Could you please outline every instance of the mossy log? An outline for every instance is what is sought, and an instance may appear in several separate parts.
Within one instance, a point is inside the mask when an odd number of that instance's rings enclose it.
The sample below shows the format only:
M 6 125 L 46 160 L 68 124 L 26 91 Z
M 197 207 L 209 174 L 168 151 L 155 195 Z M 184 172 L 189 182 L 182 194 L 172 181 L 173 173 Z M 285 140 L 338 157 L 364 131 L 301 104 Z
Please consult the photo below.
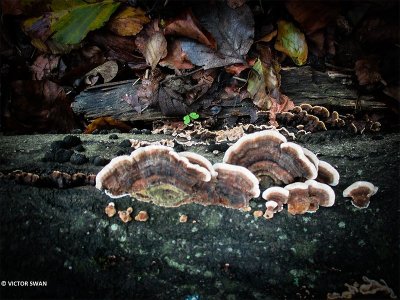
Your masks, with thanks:
M 189 295 L 198 295 L 204 299 L 246 299 L 292 299 L 305 292 L 310 298 L 325 299 L 328 292 L 342 292 L 344 284 L 359 281 L 365 275 L 373 279 L 383 279 L 398 293 L 399 271 L 398 234 L 399 176 L 398 167 L 400 160 L 398 153 L 400 134 L 352 136 L 339 132 L 328 131 L 303 137 L 300 143 L 336 167 L 341 175 L 340 184 L 335 187 L 336 203 L 332 208 L 320 208 L 316 213 L 292 216 L 285 209 L 270 220 L 252 217 L 255 210 L 265 210 L 262 199 L 251 200 L 252 211 L 246 212 L 214 206 L 191 204 L 175 208 L 165 208 L 127 198 L 114 199 L 117 209 L 121 211 L 133 206 L 133 216 L 143 209 L 150 215 L 149 221 L 122 223 L 117 216 L 110 218 L 104 213 L 109 197 L 92 186 L 59 189 L 16 184 L 10 180 L 0 179 L 0 237 L 1 279 L 6 281 L 6 286 L 0 287 L 1 298 L 73 298 L 114 299 L 118 298 L 145 299 L 183 299 Z M 0 172 L 5 174 L 17 169 L 41 174 L 53 171 L 96 173 L 102 168 L 89 163 L 77 166 L 70 163 L 42 162 L 42 158 L 52 142 L 64 138 L 59 135 L 33 135 L 29 136 L 2 136 L 0 146 Z M 118 134 L 119 140 L 112 140 L 106 135 L 80 135 L 86 156 L 114 157 L 119 150 L 130 151 L 120 145 L 123 139 L 132 138 L 154 141 L 166 136 Z M 351 205 L 351 200 L 342 198 L 342 191 L 356 180 L 368 180 L 380 188 L 368 208 L 360 210 Z M 12 288 L 7 282 L 12 280 L 27 281 L 38 280 L 47 281 L 47 287 Z M 204 155 L 213 162 L 222 161 L 222 153 L 215 155 L 207 151 L 206 145 L 187 149 Z M 179 223 L 181 215 L 188 215 L 188 223 Z

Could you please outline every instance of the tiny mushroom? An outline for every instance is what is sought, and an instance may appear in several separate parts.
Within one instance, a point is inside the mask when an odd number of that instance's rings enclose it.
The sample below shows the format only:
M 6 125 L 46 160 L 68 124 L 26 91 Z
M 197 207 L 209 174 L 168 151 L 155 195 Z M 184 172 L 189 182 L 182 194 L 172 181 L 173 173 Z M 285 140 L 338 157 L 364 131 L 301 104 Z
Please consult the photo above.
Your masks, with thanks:
M 148 215 L 147 211 L 140 211 L 135 217 L 135 219 L 136 221 L 145 222 L 149 219 L 149 215 Z
M 343 191 L 343 197 L 351 197 L 352 199 L 352 204 L 356 207 L 361 209 L 363 208 L 367 208 L 369 205 L 370 201 L 370 197 L 375 194 L 378 190 L 378 187 L 375 187 L 372 183 L 365 181 L 357 181 L 352 184 Z
M 278 203 L 274 201 L 267 201 L 266 204 L 266 210 L 263 216 L 267 219 L 272 219 L 274 215 L 276 212 L 277 206 L 278 208 Z
M 279 212 L 283 209 L 283 204 L 286 204 L 288 200 L 289 196 L 289 192 L 287 189 L 280 187 L 271 187 L 267 189 L 262 193 L 262 198 L 269 202 L 272 201 L 277 203 L 277 207 L 276 211 Z
M 128 207 L 125 211 L 118 211 L 119 218 L 125 223 L 130 222 L 132 219 L 130 215 L 133 211 L 133 208 L 132 207 Z
M 108 217 L 112 217 L 116 214 L 116 210 L 114 202 L 110 202 L 105 209 L 105 213 L 106 213 Z
M 294 143 L 288 142 L 284 136 L 277 131 L 273 130 L 266 130 L 246 135 L 241 138 L 226 151 L 223 161 L 227 163 L 242 166 L 254 173 L 261 182 L 269 185 L 273 184 L 291 183 L 298 179 L 314 179 L 317 175 L 317 171 L 315 166 L 304 154 L 302 147 Z
M 326 162 L 320 160 L 318 164 L 318 175 L 316 180 L 323 183 L 328 184 L 332 186 L 336 186 L 339 182 L 340 176 L 338 172 L 333 166 Z

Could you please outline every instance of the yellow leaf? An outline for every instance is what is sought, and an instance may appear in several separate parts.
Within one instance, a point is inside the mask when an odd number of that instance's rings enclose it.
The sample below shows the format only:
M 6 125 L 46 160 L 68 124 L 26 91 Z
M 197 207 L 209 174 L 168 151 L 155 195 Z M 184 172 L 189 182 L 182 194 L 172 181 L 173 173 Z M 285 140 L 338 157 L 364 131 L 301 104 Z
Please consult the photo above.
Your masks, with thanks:
M 134 36 L 142 30 L 144 24 L 150 23 L 150 19 L 146 16 L 144 11 L 139 8 L 127 7 L 119 13 L 109 22 L 108 27 L 111 31 L 118 35 L 123 36 Z
M 291 57 L 294 63 L 300 66 L 306 62 L 308 54 L 308 47 L 304 35 L 295 25 L 290 22 L 285 21 L 281 20 L 282 21 L 278 21 L 278 34 L 274 45 L 275 49 L 284 53 Z

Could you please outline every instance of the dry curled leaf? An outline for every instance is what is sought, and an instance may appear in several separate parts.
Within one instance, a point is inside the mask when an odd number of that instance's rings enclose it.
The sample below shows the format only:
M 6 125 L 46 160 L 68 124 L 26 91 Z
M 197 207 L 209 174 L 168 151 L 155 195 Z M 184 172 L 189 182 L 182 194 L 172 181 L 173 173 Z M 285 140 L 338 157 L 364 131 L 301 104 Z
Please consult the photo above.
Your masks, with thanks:
M 161 60 L 159 64 L 162 66 L 169 67 L 169 68 L 177 70 L 192 69 L 194 66 L 190 61 L 187 56 L 182 50 L 181 44 L 179 40 L 174 40 L 170 42 L 169 42 L 167 47 L 168 51 L 168 53 L 166 57 Z
M 98 81 L 92 82 L 91 78 L 93 77 L 100 76 L 103 80 L 104 83 L 110 82 L 117 75 L 118 71 L 118 64 L 114 61 L 108 61 L 103 64 L 99 66 L 98 66 L 86 74 L 85 77 L 86 83 L 90 85 L 93 85 Z
M 206 30 L 202 26 L 193 14 L 191 9 L 187 9 L 171 21 L 170 19 L 166 24 L 164 28 L 164 35 L 174 35 L 186 37 L 191 38 L 213 49 L 217 48 L 216 42 L 212 35 Z
M 109 21 L 107 27 L 113 32 L 118 35 L 123 36 L 134 36 L 139 33 L 142 29 L 144 24 L 150 23 L 150 19 L 146 16 L 144 11 L 139 8 L 130 7 L 126 7 Z
M 147 42 L 145 47 L 144 54 L 146 61 L 151 67 L 153 69 L 155 68 L 159 61 L 167 55 L 167 42 L 164 36 L 161 32 L 156 32 L 152 35 L 151 35 Z
M 117 120 L 116 120 L 111 117 L 102 117 L 94 119 L 87 127 L 86 126 L 85 133 L 91 133 L 95 130 L 109 129 L 116 128 L 121 130 L 122 131 L 126 132 L 130 130 L 131 128 L 130 126 L 126 125 L 127 124 L 121 121 Z
M 293 61 L 297 65 L 301 66 L 306 62 L 308 54 L 308 49 L 304 34 L 292 23 L 287 21 L 282 20 L 278 22 L 278 34 L 274 45 L 275 49 L 284 53 L 288 55 Z

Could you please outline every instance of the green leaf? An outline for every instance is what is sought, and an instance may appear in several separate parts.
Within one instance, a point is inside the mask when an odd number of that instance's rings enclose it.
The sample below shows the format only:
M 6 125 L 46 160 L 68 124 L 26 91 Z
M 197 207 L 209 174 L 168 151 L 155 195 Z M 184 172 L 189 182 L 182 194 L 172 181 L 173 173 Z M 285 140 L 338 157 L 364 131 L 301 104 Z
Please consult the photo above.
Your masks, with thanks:
M 191 112 L 189 115 L 191 119 L 198 119 L 200 117 L 199 114 L 198 114 L 195 112 Z
M 294 63 L 300 66 L 306 62 L 308 54 L 308 47 L 304 35 L 295 25 L 290 22 L 285 21 L 281 20 L 282 21 L 278 21 L 278 33 L 275 44 L 274 46 L 276 50 L 280 51 L 290 56 Z
M 91 3 L 84 0 L 74 0 L 68 1 L 53 0 L 51 5 L 52 11 L 45 13 L 40 17 L 27 19 L 22 25 L 24 30 L 31 38 L 38 39 L 45 43 L 50 42 L 66 45 L 70 45 L 79 44 L 86 36 L 88 32 L 99 28 L 103 26 L 120 4 L 111 0 L 107 0 L 100 2 Z
M 255 64 L 253 65 L 252 70 L 250 73 L 247 86 L 247 90 L 250 94 L 253 98 L 260 89 L 261 88 L 265 88 L 265 84 L 264 75 L 265 69 L 260 59 L 257 59 Z
M 189 115 L 185 115 L 183 118 L 184 124 L 186 125 L 190 124 L 191 120 Z

